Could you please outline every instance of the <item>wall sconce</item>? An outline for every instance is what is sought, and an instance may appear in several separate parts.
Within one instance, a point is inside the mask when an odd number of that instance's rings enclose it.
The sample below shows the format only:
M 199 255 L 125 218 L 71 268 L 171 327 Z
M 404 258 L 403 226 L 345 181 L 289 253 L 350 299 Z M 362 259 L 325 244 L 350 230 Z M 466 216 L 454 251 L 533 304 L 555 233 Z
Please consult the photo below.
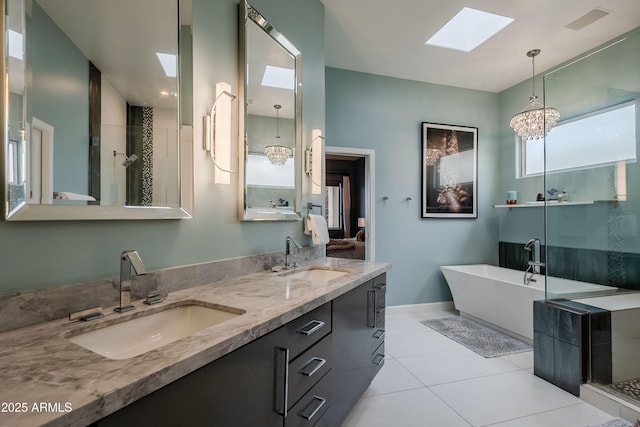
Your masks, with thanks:
M 312 129 L 312 139 L 311 146 L 306 151 L 305 172 L 310 179 L 312 184 L 312 194 L 316 194 L 318 195 L 322 193 L 322 178 L 323 172 L 322 163 L 322 152 L 323 154 L 322 143 L 324 139 L 321 129 Z
M 230 174 L 235 172 L 230 169 L 231 165 L 231 102 L 237 97 L 230 92 L 231 86 L 225 82 L 220 82 L 216 84 L 216 97 L 209 115 L 204 116 L 204 129 L 203 148 L 210 152 L 211 157 L 215 166 L 214 182 L 218 184 L 230 184 Z

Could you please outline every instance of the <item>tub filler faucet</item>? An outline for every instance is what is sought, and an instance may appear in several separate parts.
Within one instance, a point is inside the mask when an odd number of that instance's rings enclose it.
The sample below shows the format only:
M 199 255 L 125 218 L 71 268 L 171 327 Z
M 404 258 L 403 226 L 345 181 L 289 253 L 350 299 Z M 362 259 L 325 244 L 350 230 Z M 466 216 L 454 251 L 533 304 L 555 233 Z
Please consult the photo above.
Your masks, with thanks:
M 536 238 L 532 238 L 524 245 L 524 249 L 530 252 L 529 256 L 529 260 L 524 275 L 524 284 L 528 285 L 532 282 L 536 282 L 536 279 L 533 278 L 534 274 L 540 274 L 540 268 L 546 265 L 540 261 L 540 240 Z
M 147 273 L 143 263 L 137 251 L 133 250 L 130 250 L 121 252 L 120 265 L 120 305 L 113 310 L 120 313 L 132 310 L 135 308 L 131 303 L 131 287 L 132 269 L 136 275 L 143 275 Z

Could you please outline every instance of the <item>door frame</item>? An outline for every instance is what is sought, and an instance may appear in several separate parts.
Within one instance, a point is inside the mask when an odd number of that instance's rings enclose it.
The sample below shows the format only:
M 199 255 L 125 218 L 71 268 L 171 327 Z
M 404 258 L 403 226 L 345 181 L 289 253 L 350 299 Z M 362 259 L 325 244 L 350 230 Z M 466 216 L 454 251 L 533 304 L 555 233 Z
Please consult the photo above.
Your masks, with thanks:
M 365 158 L 365 216 L 366 220 L 365 235 L 365 259 L 371 261 L 375 261 L 375 203 L 374 199 L 375 191 L 375 150 L 371 149 L 364 149 L 347 147 L 329 146 L 325 146 L 325 156 L 329 154 L 344 155 L 361 158 Z

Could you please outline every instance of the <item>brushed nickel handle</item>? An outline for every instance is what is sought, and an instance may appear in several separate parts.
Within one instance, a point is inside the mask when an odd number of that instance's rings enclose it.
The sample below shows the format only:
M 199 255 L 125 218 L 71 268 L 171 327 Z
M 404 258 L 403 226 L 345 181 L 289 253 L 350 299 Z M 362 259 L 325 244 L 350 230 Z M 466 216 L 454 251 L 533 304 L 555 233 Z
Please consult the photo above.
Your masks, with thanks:
M 325 326 L 325 322 L 320 320 L 313 320 L 308 323 L 299 329 L 298 328 L 297 332 L 307 336 L 312 334 L 319 330 L 320 329 Z
M 278 371 L 276 375 L 276 389 L 275 396 L 276 412 L 286 417 L 288 412 L 288 400 L 289 368 L 289 361 L 290 353 L 289 348 L 277 348 L 277 367 Z
M 368 290 L 367 308 L 367 327 L 371 327 L 371 328 L 375 327 L 376 322 L 375 307 L 376 294 L 375 290 Z
M 319 357 L 314 357 L 308 361 L 299 371 L 300 374 L 310 377 L 313 375 L 321 368 L 326 364 L 327 360 Z M 312 365 L 314 365 L 309 371 L 308 368 Z
M 326 402 L 326 399 L 322 397 L 314 395 L 312 400 L 298 415 L 306 420 L 311 420 L 318 412 Z
M 381 339 L 385 334 L 385 330 L 383 329 L 377 329 L 372 336 L 373 338 L 377 339 Z
M 376 364 L 377 365 L 382 365 L 384 361 L 385 357 L 384 354 L 376 354 L 376 355 L 372 361 L 372 363 Z

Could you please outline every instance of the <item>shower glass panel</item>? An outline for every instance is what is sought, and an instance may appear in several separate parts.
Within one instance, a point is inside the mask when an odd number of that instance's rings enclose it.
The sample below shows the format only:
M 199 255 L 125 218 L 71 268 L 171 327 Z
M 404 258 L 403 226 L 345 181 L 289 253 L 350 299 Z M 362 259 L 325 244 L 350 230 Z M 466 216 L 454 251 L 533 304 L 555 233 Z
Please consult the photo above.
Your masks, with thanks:
M 638 161 L 640 126 L 640 31 L 636 30 L 616 41 L 544 76 L 544 92 L 545 104 L 559 109 L 562 118 L 543 141 L 546 233 L 546 295 L 548 299 L 567 299 L 608 311 L 611 315 L 611 384 L 605 385 L 610 391 L 617 385 L 635 381 L 640 384 L 640 364 L 636 363 L 640 348 L 640 165 Z

